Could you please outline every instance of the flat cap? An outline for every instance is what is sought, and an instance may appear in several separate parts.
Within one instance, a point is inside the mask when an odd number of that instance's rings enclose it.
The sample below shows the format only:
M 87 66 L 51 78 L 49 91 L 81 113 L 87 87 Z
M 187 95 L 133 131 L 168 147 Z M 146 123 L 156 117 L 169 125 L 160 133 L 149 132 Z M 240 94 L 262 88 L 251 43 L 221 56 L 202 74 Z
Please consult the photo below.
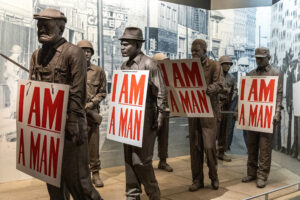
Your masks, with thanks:
M 260 47 L 262 48 L 256 48 L 255 51 L 255 57 L 266 57 L 270 56 L 270 54 L 269 49 L 265 47 Z
M 54 9 L 48 8 L 44 10 L 43 10 L 38 13 L 33 15 L 33 18 L 38 20 L 39 19 L 62 19 L 66 22 L 67 22 L 67 18 L 65 17 L 64 13 L 60 12 L 61 11 Z
M 123 34 L 119 40 L 135 40 L 142 41 L 144 42 L 145 40 L 143 38 L 143 34 L 141 29 L 137 27 L 126 27 Z

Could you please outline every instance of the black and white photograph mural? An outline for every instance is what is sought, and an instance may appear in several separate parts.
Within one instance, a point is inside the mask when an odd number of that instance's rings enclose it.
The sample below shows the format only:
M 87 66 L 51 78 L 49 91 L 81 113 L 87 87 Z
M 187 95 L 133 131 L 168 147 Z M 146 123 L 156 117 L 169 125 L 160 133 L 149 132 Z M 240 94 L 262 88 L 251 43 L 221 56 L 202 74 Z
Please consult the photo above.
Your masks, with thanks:
M 282 0 L 272 6 L 271 40 L 270 50 L 273 65 L 279 68 L 284 75 L 284 81 L 283 106 L 281 114 L 281 122 L 280 127 L 277 127 L 275 141 L 275 149 L 280 151 L 300 160 L 299 132 L 300 125 L 299 116 L 295 115 L 294 108 L 298 106 L 299 102 L 294 98 L 295 94 L 293 94 L 293 86 L 300 81 L 300 27 L 299 21 L 300 17 L 300 2 L 296 0 Z M 299 88 L 295 91 L 299 91 Z

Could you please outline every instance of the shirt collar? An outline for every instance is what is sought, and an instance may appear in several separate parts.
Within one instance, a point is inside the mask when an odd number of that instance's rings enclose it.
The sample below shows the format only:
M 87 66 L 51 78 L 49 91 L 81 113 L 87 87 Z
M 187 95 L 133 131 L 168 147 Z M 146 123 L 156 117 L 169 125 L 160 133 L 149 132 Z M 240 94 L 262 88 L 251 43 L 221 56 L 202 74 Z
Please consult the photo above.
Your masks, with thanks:
M 61 45 L 65 43 L 67 41 L 63 38 L 60 39 L 54 44 L 50 46 L 48 45 L 43 45 L 42 48 L 45 49 L 54 49 L 59 52 L 63 51 L 62 50 L 62 49 Z
M 60 52 L 62 51 L 62 47 L 61 49 L 62 44 L 63 44 L 67 41 L 63 38 L 60 39 L 60 40 L 56 42 L 53 46 L 53 48 Z
M 91 66 L 94 64 L 90 63 L 87 68 L 89 70 L 93 70 L 95 69 Z
M 52 59 L 56 52 L 57 51 L 61 53 L 62 51 L 62 43 L 63 45 L 66 41 L 63 37 L 56 42 L 56 43 L 52 45 L 46 45 L 45 43 L 39 51 L 38 54 L 38 64 L 41 64 L 42 66 L 46 66 L 50 61 Z
M 143 52 L 139 52 L 141 53 L 137 54 L 135 58 L 131 60 L 128 60 L 126 64 L 126 66 L 130 66 L 134 63 L 139 64 L 141 60 L 141 59 L 144 54 Z

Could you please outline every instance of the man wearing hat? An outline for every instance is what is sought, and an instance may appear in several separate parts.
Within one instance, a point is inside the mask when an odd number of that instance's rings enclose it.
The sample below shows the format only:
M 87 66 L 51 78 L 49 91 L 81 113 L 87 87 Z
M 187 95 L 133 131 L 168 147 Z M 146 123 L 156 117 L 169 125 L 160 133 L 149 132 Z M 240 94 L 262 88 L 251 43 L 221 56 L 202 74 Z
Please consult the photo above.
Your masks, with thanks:
M 85 113 L 86 85 L 86 60 L 83 51 L 78 47 L 66 41 L 62 36 L 67 20 L 63 13 L 54 9 L 46 9 L 34 15 L 34 19 L 38 20 L 37 24 L 38 32 L 38 41 L 42 44 L 42 48 L 38 49 L 33 53 L 30 66 L 29 79 L 39 81 L 66 84 L 70 86 L 67 113 L 67 117 L 65 133 L 65 139 L 62 164 L 61 185 L 61 189 L 47 183 L 48 190 L 51 200 L 62 200 L 69 199 L 69 191 L 75 200 L 86 200 L 90 199 L 97 200 L 101 200 L 100 196 L 93 186 L 90 178 L 88 164 L 88 149 Z
M 101 67 L 91 64 L 91 59 L 94 53 L 93 45 L 87 40 L 82 40 L 76 45 L 81 48 L 82 48 L 86 56 L 87 64 L 87 99 L 85 108 L 87 116 L 88 128 L 88 136 L 89 156 L 90 170 L 92 174 L 92 181 L 96 187 L 103 187 L 104 185 L 99 175 L 99 170 L 101 169 L 100 165 L 101 165 L 99 153 L 100 149 L 99 148 L 100 135 L 99 134 L 99 126 L 101 122 L 101 116 L 99 115 L 100 109 L 99 103 L 106 97 L 106 75 L 104 71 Z
M 193 183 L 188 190 L 192 192 L 204 187 L 204 177 L 203 170 L 204 156 L 204 152 L 206 153 L 207 163 L 209 170 L 209 177 L 211 180 L 211 185 L 213 189 L 217 190 L 219 187 L 219 183 L 217 171 L 216 141 L 217 131 L 217 120 L 220 114 L 219 102 L 217 96 L 221 92 L 223 88 L 224 80 L 222 69 L 219 63 L 212 60 L 208 58 L 206 54 L 207 48 L 206 42 L 201 39 L 197 39 L 193 41 L 191 51 L 193 58 L 198 58 L 202 64 L 203 69 L 205 76 L 207 87 L 206 93 L 210 98 L 214 114 L 214 118 L 189 118 L 189 133 L 190 143 L 191 165 Z
M 255 131 L 248 131 L 247 141 L 248 151 L 247 172 L 247 176 L 242 179 L 242 182 L 249 182 L 255 180 L 258 188 L 263 188 L 266 184 L 270 170 L 271 164 L 271 157 L 273 142 L 273 134 Z M 283 85 L 283 81 L 281 72 L 277 69 L 273 68 L 269 63 L 270 58 L 269 49 L 263 47 L 255 49 L 255 53 L 256 61 L 258 67 L 250 72 L 248 76 L 279 76 L 278 83 L 276 104 L 275 115 L 273 119 L 273 125 L 276 125 L 280 120 L 281 107 L 282 103 Z
M 160 199 L 160 192 L 153 168 L 152 161 L 154 146 L 157 130 L 161 127 L 164 119 L 164 113 L 167 103 L 167 92 L 162 73 L 156 62 L 141 52 L 142 43 L 144 42 L 142 31 L 141 29 L 134 27 L 127 27 L 119 40 L 121 40 L 121 52 L 123 57 L 129 57 L 128 60 L 123 63 L 121 69 L 124 70 L 149 70 L 149 77 L 146 101 L 146 105 L 142 148 L 136 147 L 130 145 L 124 144 L 126 183 L 126 195 L 128 200 L 139 200 L 142 192 L 141 185 L 142 183 L 150 200 L 156 200 Z
M 233 101 L 237 95 L 237 92 L 236 81 L 233 75 L 229 73 L 228 72 L 233 63 L 231 58 L 229 56 L 223 55 L 225 56 L 220 57 L 219 62 L 221 64 L 225 81 L 223 89 L 219 95 L 220 105 L 222 111 L 230 111 L 231 107 Z M 217 137 L 218 143 L 218 153 L 217 155 L 220 160 L 223 160 L 229 162 L 231 161 L 231 158 L 226 155 L 225 153 L 227 149 L 227 140 L 231 121 L 232 121 L 233 116 L 229 114 L 222 113 L 221 115 L 221 119 Z
M 165 119 L 164 119 L 162 127 L 158 130 L 157 134 L 158 148 L 158 156 L 160 159 L 158 166 L 158 169 L 164 170 L 168 172 L 172 172 L 174 170 L 173 169 L 167 162 L 168 152 L 168 148 L 169 128 L 169 117 L 170 111 L 169 107 L 166 107 L 165 114 Z M 170 60 L 169 59 L 165 54 L 161 53 L 158 53 L 153 56 L 153 59 L 156 61 L 166 60 Z

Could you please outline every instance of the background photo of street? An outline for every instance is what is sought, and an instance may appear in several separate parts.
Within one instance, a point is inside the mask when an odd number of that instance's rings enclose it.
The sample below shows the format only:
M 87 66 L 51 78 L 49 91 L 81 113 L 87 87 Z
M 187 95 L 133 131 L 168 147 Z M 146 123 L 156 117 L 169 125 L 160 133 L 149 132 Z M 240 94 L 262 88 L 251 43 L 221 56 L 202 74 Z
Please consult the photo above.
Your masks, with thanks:
M 300 149 L 300 116 L 295 116 L 294 110 L 299 104 L 293 93 L 293 84 L 299 83 L 300 79 L 300 28 L 299 30 L 300 25 L 298 21 L 300 18 L 300 2 L 296 0 L 288 0 L 284 1 L 282 0 L 272 6 L 271 42 L 270 51 L 272 58 L 272 65 L 280 69 L 283 74 L 283 99 L 282 103 L 283 108 L 281 112 L 281 124 L 277 127 L 277 131 L 275 132 L 274 147 L 275 149 L 280 151 L 300 160 L 299 147 Z
M 161 52 L 165 54 L 171 59 L 182 59 L 191 58 L 191 47 L 192 41 L 198 38 L 206 40 L 208 45 L 208 54 L 210 58 L 218 60 L 222 55 L 229 55 L 233 60 L 232 73 L 238 72 L 240 68 L 244 68 L 246 73 L 255 68 L 254 49 L 259 46 L 271 47 L 271 52 L 274 53 L 274 49 L 271 45 L 271 7 L 252 8 L 228 10 L 216 10 L 212 11 L 169 3 L 157 0 L 87 0 L 79 1 L 63 0 L 59 1 L 53 0 L 26 0 L 21 3 L 16 0 L 8 1 L 0 0 L 0 29 L 4 30 L 0 36 L 0 52 L 28 68 L 32 52 L 38 48 L 36 21 L 32 19 L 33 14 L 50 7 L 61 10 L 66 16 L 68 20 L 64 34 L 65 39 L 74 44 L 83 39 L 91 40 L 95 51 L 92 62 L 102 67 L 107 75 L 108 85 L 108 90 L 110 94 L 111 80 L 113 70 L 120 69 L 121 64 L 125 59 L 121 56 L 119 39 L 126 26 L 137 26 L 143 30 L 146 41 L 142 49 L 147 55 L 152 56 L 156 53 Z M 15 169 L 16 139 L 15 107 L 16 103 L 15 97 L 17 80 L 21 78 L 27 79 L 28 74 L 6 60 L 0 57 L 0 169 L 0 182 L 22 179 L 30 177 Z M 102 167 L 107 167 L 119 165 L 123 165 L 123 155 L 122 144 L 105 139 L 110 95 L 109 94 L 101 105 L 101 113 L 103 120 L 100 129 L 101 137 L 100 142 Z M 170 122 L 169 157 L 189 154 L 188 135 L 187 130 L 188 126 L 186 118 L 172 118 Z M 235 131 L 231 153 L 245 154 L 246 150 L 240 129 Z M 102 16 L 102 23 L 98 23 L 100 12 Z M 283 51 L 277 50 L 277 56 Z M 103 40 L 103 45 L 99 45 L 100 40 Z

